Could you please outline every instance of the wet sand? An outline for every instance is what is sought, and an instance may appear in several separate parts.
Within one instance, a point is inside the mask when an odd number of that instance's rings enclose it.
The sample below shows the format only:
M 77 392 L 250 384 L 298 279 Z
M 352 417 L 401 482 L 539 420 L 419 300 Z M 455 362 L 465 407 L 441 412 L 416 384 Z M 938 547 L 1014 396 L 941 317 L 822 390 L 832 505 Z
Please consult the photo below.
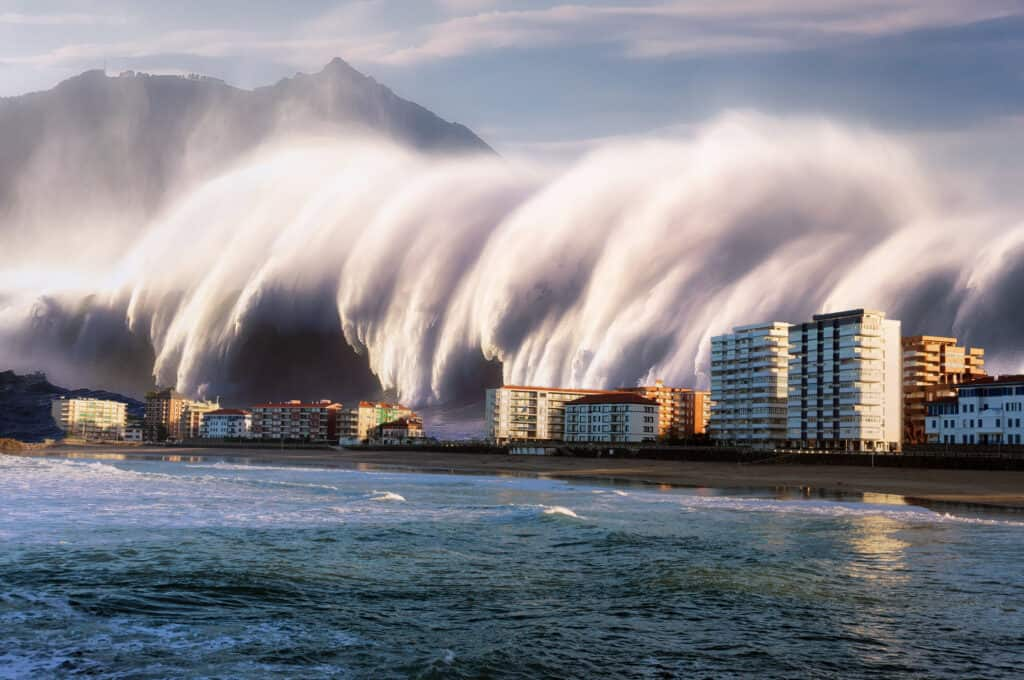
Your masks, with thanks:
M 440 452 L 347 450 L 343 449 L 251 449 L 120 446 L 58 446 L 19 455 L 126 458 L 150 458 L 186 461 L 219 458 L 262 464 L 281 462 L 303 465 L 328 465 L 368 470 L 383 469 L 471 474 L 539 476 L 578 481 L 590 480 L 614 483 L 641 483 L 726 489 L 737 488 L 818 491 L 839 494 L 883 494 L 903 496 L 911 503 L 953 503 L 1024 510 L 1024 471 L 955 470 L 824 465 L 752 464 L 642 460 L 595 459 Z

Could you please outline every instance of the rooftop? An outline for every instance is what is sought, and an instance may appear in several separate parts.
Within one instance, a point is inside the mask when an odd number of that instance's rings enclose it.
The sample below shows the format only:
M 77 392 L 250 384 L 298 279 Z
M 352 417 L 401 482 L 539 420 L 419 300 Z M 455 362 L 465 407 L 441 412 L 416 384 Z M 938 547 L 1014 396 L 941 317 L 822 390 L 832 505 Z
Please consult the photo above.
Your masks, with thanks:
M 249 411 L 241 409 L 219 409 L 206 413 L 205 416 L 234 415 L 248 415 L 251 413 Z
M 585 396 L 567 403 L 566 405 L 609 404 L 622 404 L 624 403 L 657 406 L 657 402 L 634 393 L 622 392 L 608 392 L 600 394 L 596 394 Z
M 520 390 L 534 391 L 555 392 L 581 394 L 606 394 L 614 391 L 612 390 L 592 389 L 557 387 L 519 386 L 521 385 L 504 385 L 497 389 Z
M 985 376 L 954 386 L 958 388 L 977 386 L 997 385 L 1014 384 L 1024 384 L 1024 375 L 1003 375 L 999 376 Z
M 342 404 L 333 402 L 329 400 L 323 400 L 316 402 L 302 402 L 298 400 L 293 400 L 285 402 L 257 404 L 251 408 L 319 408 L 323 407 L 332 408 L 340 408 Z

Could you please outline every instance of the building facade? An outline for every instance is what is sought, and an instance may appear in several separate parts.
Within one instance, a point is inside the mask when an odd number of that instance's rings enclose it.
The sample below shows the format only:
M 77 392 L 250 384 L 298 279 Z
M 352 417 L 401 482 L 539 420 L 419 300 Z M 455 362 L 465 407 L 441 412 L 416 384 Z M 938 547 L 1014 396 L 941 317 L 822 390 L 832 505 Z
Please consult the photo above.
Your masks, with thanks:
M 127 420 L 125 404 L 121 402 L 88 398 L 62 398 L 51 401 L 51 414 L 55 423 L 67 436 L 93 440 L 123 440 Z
M 955 386 L 984 376 L 984 350 L 980 348 L 968 348 L 957 345 L 957 338 L 937 336 L 912 336 L 902 338 L 903 360 L 904 444 L 922 444 L 928 441 L 925 424 L 929 403 L 937 400 L 956 397 Z
M 402 418 L 376 426 L 370 432 L 370 441 L 378 444 L 393 445 L 414 443 L 425 438 L 422 421 L 417 417 L 411 416 Z
M 632 393 L 657 402 L 659 407 L 658 437 L 662 439 L 684 439 L 705 433 L 710 407 L 710 393 L 687 388 L 666 386 L 662 380 L 656 380 L 654 385 L 622 388 L 616 391 Z
M 732 333 L 712 338 L 710 412 L 710 436 L 722 444 L 768 449 L 781 445 L 787 439 L 787 416 L 790 324 L 781 321 L 735 327 Z
M 365 441 L 369 439 L 373 429 L 383 424 L 393 422 L 405 418 L 419 418 L 415 412 L 401 404 L 382 402 L 360 401 L 358 407 L 358 411 L 356 415 L 356 438 L 361 441 Z
M 209 401 L 187 400 L 183 406 L 179 422 L 178 434 L 180 439 L 195 439 L 201 437 L 201 427 L 205 414 L 221 409 L 218 401 Z
M 657 440 L 659 426 L 659 402 L 634 393 L 618 392 L 585 395 L 565 404 L 563 441 L 568 442 L 607 442 L 638 443 Z
M 250 412 L 242 409 L 219 409 L 204 413 L 202 419 L 199 430 L 199 437 L 206 439 L 241 439 L 250 438 L 252 431 L 252 416 Z
M 789 359 L 788 439 L 791 445 L 802 448 L 857 452 L 878 451 L 900 451 L 903 432 L 902 353 L 899 321 L 886 319 L 883 312 L 857 309 L 842 312 L 815 315 L 810 322 L 793 325 L 789 330 Z
M 251 435 L 253 439 L 276 440 L 324 441 L 337 439 L 338 414 L 342 408 L 341 404 L 333 403 L 328 400 L 306 403 L 296 400 L 286 402 L 261 404 L 252 407 Z
M 928 413 L 926 420 L 926 438 L 929 443 L 965 445 L 1024 445 L 1024 376 L 987 377 L 955 386 L 956 397 L 939 399 L 927 404 Z
M 160 441 L 180 439 L 180 424 L 182 411 L 188 399 L 172 388 L 166 388 L 152 391 L 147 393 L 145 398 L 144 437 L 147 441 Z
M 587 395 L 606 394 L 608 390 L 596 390 L 519 386 L 504 386 L 487 390 L 485 404 L 485 420 L 488 439 L 500 443 L 519 440 L 545 440 L 560 441 L 564 435 L 566 403 Z

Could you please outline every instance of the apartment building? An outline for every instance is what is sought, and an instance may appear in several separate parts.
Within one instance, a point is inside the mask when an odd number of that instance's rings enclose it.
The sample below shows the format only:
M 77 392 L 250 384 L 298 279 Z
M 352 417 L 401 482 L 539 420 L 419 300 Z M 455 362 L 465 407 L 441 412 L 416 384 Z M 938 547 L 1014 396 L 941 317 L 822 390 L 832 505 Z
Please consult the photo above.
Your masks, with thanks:
M 768 322 L 735 327 L 732 333 L 712 337 L 710 412 L 710 436 L 723 444 L 768 449 L 781 445 L 787 439 L 787 409 L 789 362 L 789 335 L 791 324 L 783 322 Z
M 144 438 L 148 441 L 180 440 L 180 427 L 182 411 L 189 400 L 172 388 L 167 388 L 149 391 L 145 397 Z
M 654 385 L 621 388 L 616 391 L 631 393 L 656 401 L 659 407 L 658 437 L 662 439 L 684 439 L 705 433 L 710 411 L 710 393 L 687 388 L 666 386 L 662 380 L 656 380 Z
M 950 337 L 921 335 L 902 338 L 903 360 L 904 444 L 919 444 L 928 442 L 925 423 L 929 402 L 956 397 L 955 386 L 984 376 L 984 349 L 959 346 L 956 338 Z
M 252 425 L 252 416 L 250 412 L 242 409 L 219 409 L 204 413 L 201 422 L 199 430 L 199 437 L 206 439 L 242 439 L 251 437 Z
M 405 418 L 420 418 L 417 414 L 409 408 L 401 404 L 382 402 L 360 401 L 356 416 L 356 438 L 362 441 L 369 439 L 372 430 L 378 426 Z
M 360 441 L 358 436 L 359 408 L 343 408 L 338 412 L 337 421 L 339 443 L 343 445 L 348 444 L 357 443 Z
M 256 439 L 277 440 L 325 441 L 337 439 L 338 415 L 343 405 L 326 400 L 315 402 L 303 402 L 295 399 L 287 402 L 261 404 L 252 407 L 251 437 Z
M 610 442 L 637 443 L 655 440 L 658 435 L 660 403 L 636 393 L 618 392 L 585 395 L 565 403 L 564 442 Z
M 788 413 L 788 438 L 792 445 L 804 448 L 859 452 L 900 450 L 903 432 L 902 419 L 902 353 L 899 321 L 886 319 L 883 312 L 856 309 L 834 313 L 815 315 L 810 322 L 793 325 L 789 330 Z
M 608 390 L 594 390 L 563 388 L 520 386 L 504 386 L 487 390 L 485 404 L 485 419 L 488 438 L 499 443 L 520 440 L 561 440 L 564 435 L 566 403 L 587 395 L 606 394 Z
M 51 401 L 51 414 L 55 423 L 67 436 L 93 440 L 123 440 L 127 420 L 125 404 L 121 402 L 91 398 L 66 398 L 62 397 Z
M 422 420 L 414 415 L 397 419 L 377 426 L 371 429 L 369 438 L 371 442 L 380 444 L 391 445 L 414 443 L 425 438 Z
M 221 409 L 218 401 L 187 400 L 183 406 L 179 422 L 178 433 L 180 439 L 193 439 L 200 438 L 204 416 L 209 413 Z
M 1024 445 L 1024 376 L 1012 375 L 996 377 L 984 377 L 954 387 L 955 396 L 935 400 L 927 405 L 926 438 L 929 443 L 967 445 Z

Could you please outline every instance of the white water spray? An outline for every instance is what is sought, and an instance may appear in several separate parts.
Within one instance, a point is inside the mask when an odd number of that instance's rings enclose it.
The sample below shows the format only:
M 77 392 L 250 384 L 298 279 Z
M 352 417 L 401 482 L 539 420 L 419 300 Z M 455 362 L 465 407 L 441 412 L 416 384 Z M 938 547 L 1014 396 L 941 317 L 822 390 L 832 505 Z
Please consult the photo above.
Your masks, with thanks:
M 414 405 L 444 402 L 456 396 L 467 365 L 500 360 L 507 383 L 602 387 L 663 378 L 674 384 L 706 384 L 709 338 L 738 324 L 767 320 L 801 320 L 818 311 L 863 306 L 882 308 L 935 334 L 957 333 L 990 346 L 989 356 L 1011 371 L 1024 365 L 1015 343 L 1021 322 L 1012 294 L 1023 278 L 1024 225 L 988 215 L 950 212 L 939 181 L 898 144 L 880 136 L 813 121 L 780 121 L 752 115 L 730 115 L 710 124 L 689 140 L 630 141 L 603 147 L 563 169 L 480 156 L 437 160 L 381 142 L 338 140 L 287 141 L 265 149 L 228 173 L 198 187 L 145 229 L 119 260 L 101 263 L 40 305 L 35 284 L 18 286 L 19 276 L 0 277 L 0 319 L 9 331 L 0 360 L 16 366 L 26 356 L 44 367 L 58 355 L 105 351 L 102 339 L 128 333 L 151 344 L 155 379 L 190 394 L 223 395 L 239 380 L 229 369 L 242 344 L 269 326 L 280 332 L 311 328 L 333 332 L 364 356 L 381 385 Z M 55 311 L 80 318 L 70 331 L 46 334 Z M 47 279 L 38 269 L 19 275 L 34 282 Z M 303 356 L 279 356 L 301 367 Z

